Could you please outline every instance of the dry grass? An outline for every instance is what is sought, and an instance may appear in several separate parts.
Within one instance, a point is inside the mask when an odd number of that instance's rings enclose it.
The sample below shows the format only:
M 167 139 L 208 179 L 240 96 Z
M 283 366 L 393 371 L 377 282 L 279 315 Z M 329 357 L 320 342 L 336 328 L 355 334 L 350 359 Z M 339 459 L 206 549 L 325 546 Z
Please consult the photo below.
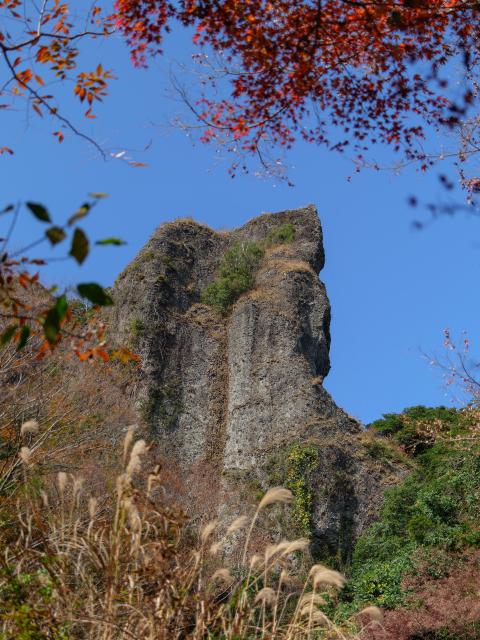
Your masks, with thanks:
M 28 446 L 39 479 L 53 478 L 58 471 L 80 474 L 88 479 L 90 490 L 99 492 L 105 482 L 114 484 L 118 469 L 117 449 L 124 436 L 123 430 L 137 418 L 133 410 L 134 378 L 130 367 L 114 362 L 108 364 L 92 361 L 82 363 L 67 349 L 59 348 L 42 359 L 37 358 L 38 338 L 30 339 L 24 350 L 17 352 L 13 344 L 0 349 L 0 509 L 4 509 L 0 522 L 0 530 L 4 525 L 6 507 L 14 505 L 21 468 L 19 456 L 22 447 Z
M 322 610 L 326 598 L 334 600 L 345 581 L 342 575 L 321 565 L 314 565 L 302 584 L 294 569 L 300 565 L 298 557 L 308 545 L 306 540 L 284 541 L 266 547 L 262 554 L 250 555 L 248 549 L 253 530 L 261 521 L 262 512 L 272 504 L 291 500 L 290 492 L 281 488 L 272 489 L 264 496 L 251 520 L 241 517 L 223 525 L 211 521 L 197 535 L 186 525 L 181 515 L 166 507 L 158 469 L 147 475 L 141 469 L 147 447 L 143 441 L 135 441 L 130 430 L 124 444 L 124 466 L 110 497 L 108 509 L 100 508 L 98 501 L 84 491 L 82 479 L 60 472 L 55 486 L 49 495 L 34 484 L 35 470 L 27 451 L 22 451 L 23 491 L 17 510 L 18 535 L 4 546 L 0 562 L 0 639 L 19 638 L 24 640 L 85 638 L 107 640 L 132 638 L 145 640 L 204 639 L 246 640 L 263 639 L 352 638 L 354 633 L 335 626 Z M 243 561 L 231 567 L 225 561 L 224 549 L 231 545 L 232 538 L 238 539 L 243 547 Z M 371 620 L 379 617 L 377 609 L 367 612 Z

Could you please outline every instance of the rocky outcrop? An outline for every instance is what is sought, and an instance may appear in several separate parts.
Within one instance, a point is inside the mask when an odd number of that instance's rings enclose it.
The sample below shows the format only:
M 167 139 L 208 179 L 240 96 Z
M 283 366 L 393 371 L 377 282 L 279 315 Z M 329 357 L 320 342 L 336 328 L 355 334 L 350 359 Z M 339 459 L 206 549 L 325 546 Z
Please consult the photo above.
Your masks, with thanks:
M 373 458 L 363 444 L 364 428 L 335 405 L 321 383 L 329 371 L 330 307 L 325 288 L 318 275 L 324 263 L 321 225 L 313 205 L 299 210 L 263 215 L 232 232 L 217 232 L 187 219 L 161 225 L 136 258 L 119 277 L 114 290 L 115 302 L 113 325 L 119 340 L 130 342 L 141 355 L 143 365 L 138 408 L 166 459 L 185 477 L 191 477 L 191 492 L 199 491 L 200 477 L 205 480 L 204 493 L 215 510 L 230 502 L 252 500 L 256 491 L 275 483 L 289 484 L 296 494 L 295 519 L 288 526 L 310 530 L 315 549 L 347 556 L 352 540 L 375 517 L 385 485 L 396 480 L 398 473 L 388 462 Z M 220 261 L 226 250 L 239 241 L 263 242 L 285 224 L 294 226 L 294 239 L 287 243 L 270 243 L 256 275 L 255 287 L 241 296 L 226 315 L 200 302 L 202 290 L 215 279 Z

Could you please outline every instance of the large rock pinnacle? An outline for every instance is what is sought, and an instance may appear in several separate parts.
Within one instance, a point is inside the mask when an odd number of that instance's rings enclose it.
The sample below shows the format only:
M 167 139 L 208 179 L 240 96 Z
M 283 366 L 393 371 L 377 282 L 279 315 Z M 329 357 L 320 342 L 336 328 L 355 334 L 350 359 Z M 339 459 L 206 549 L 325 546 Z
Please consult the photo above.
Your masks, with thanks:
M 330 307 L 325 288 L 317 276 L 324 263 L 322 232 L 316 209 L 312 205 L 302 209 L 263 215 L 232 232 L 217 232 L 187 219 L 161 225 L 139 254 L 118 279 L 114 291 L 116 302 L 113 325 L 120 341 L 129 341 L 142 356 L 143 367 L 138 406 L 166 460 L 184 476 L 191 498 L 219 510 L 225 500 L 250 502 L 249 487 L 265 488 L 274 483 L 301 484 L 303 504 L 296 504 L 297 520 L 290 526 L 304 529 L 308 525 L 316 549 L 347 556 L 352 540 L 375 516 L 385 484 L 396 479 L 397 471 L 368 455 L 363 444 L 364 428 L 337 407 L 321 384 L 329 371 Z M 229 247 L 242 240 L 263 243 L 274 231 L 287 224 L 295 227 L 294 241 L 268 245 L 256 276 L 255 287 L 241 296 L 226 316 L 200 302 L 202 290 L 215 279 L 221 258 Z

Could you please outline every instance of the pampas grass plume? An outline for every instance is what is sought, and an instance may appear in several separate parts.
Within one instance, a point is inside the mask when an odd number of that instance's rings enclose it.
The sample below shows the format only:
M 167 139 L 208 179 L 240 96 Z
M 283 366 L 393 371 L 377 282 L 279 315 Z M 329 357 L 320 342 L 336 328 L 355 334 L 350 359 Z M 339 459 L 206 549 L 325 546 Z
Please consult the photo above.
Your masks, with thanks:
M 260 502 L 258 507 L 258 511 L 260 511 L 270 504 L 277 503 L 288 503 L 292 501 L 293 497 L 291 491 L 282 487 L 274 487 L 265 494 Z
M 377 607 L 375 606 L 368 606 L 361 611 L 360 610 L 359 615 L 366 615 L 370 617 L 372 621 L 373 620 L 380 623 L 383 621 L 383 614 L 381 610 Z
M 88 503 L 88 508 L 90 519 L 93 520 L 96 514 L 98 504 L 98 500 L 94 497 L 90 497 Z
M 128 479 L 131 479 L 134 474 L 138 473 L 141 469 L 141 456 L 145 454 L 147 450 L 147 446 L 144 440 L 139 440 L 135 442 L 132 448 L 128 465 L 126 471 L 126 475 Z
M 285 585 L 287 586 L 293 584 L 295 581 L 289 573 L 284 569 L 282 569 L 280 575 L 279 580 L 279 584 L 281 585 Z
M 20 449 L 19 456 L 21 460 L 24 464 L 28 464 L 30 460 L 31 454 L 31 450 L 27 447 L 25 446 Z
M 142 529 L 142 524 L 139 512 L 135 504 L 131 498 L 125 500 L 124 504 L 128 517 L 128 521 L 132 531 L 137 533 Z
M 284 548 L 282 551 L 282 555 L 286 556 L 297 551 L 304 551 L 309 545 L 309 540 L 302 538 L 292 541 L 286 541 L 284 544 Z
M 303 596 L 300 600 L 299 605 L 302 609 L 306 606 L 310 607 L 315 606 L 321 606 L 326 604 L 325 598 L 316 593 L 312 592 Z
M 313 564 L 309 571 L 309 577 L 311 577 L 320 572 L 328 569 L 327 567 L 321 564 Z
M 226 568 L 220 568 L 215 571 L 212 576 L 211 580 L 214 581 L 218 581 L 230 584 L 233 582 L 233 578 L 228 569 Z
M 57 476 L 57 481 L 60 492 L 61 493 L 63 494 L 65 490 L 67 484 L 68 478 L 66 473 L 64 472 L 59 472 Z
M 346 579 L 343 575 L 336 571 L 328 569 L 323 569 L 318 571 L 313 574 L 313 585 L 315 589 L 320 585 L 325 585 L 332 586 L 338 589 L 342 589 L 346 583 Z
M 82 491 L 84 483 L 84 478 L 82 477 L 74 477 L 73 482 L 73 494 L 74 496 L 78 496 Z
M 318 626 L 324 626 L 328 624 L 329 624 L 329 620 L 325 613 L 319 610 L 314 610 L 312 613 L 311 617 L 311 621 L 313 625 Z
M 262 563 L 262 559 L 259 555 L 255 554 L 251 557 L 249 565 L 250 567 L 250 569 L 254 569 L 257 567 Z
M 277 545 L 271 545 L 271 544 L 266 546 L 264 554 L 265 556 L 265 564 L 269 561 L 271 557 L 277 553 L 279 549 L 279 547 L 281 548 L 282 547 L 282 543 L 278 543 Z
M 222 547 L 222 543 L 220 541 L 214 543 L 210 546 L 209 553 L 214 556 L 218 554 Z
M 235 519 L 229 526 L 226 532 L 227 537 L 228 536 L 241 529 L 245 528 L 249 521 L 248 517 L 243 515 Z
M 215 520 L 210 522 L 202 529 L 201 534 L 201 540 L 204 544 L 216 528 L 219 521 Z
M 35 420 L 31 420 L 24 422 L 21 427 L 20 432 L 21 436 L 23 437 L 27 435 L 34 435 L 38 432 L 39 428 L 39 423 Z
M 127 433 L 124 440 L 123 456 L 124 464 L 126 464 L 128 453 L 130 449 L 131 444 L 133 440 L 135 429 L 135 427 L 136 426 L 132 425 L 128 427 Z
M 255 598 L 255 603 L 261 602 L 267 605 L 273 605 L 276 600 L 276 593 L 272 588 L 268 587 L 263 587 L 257 594 Z

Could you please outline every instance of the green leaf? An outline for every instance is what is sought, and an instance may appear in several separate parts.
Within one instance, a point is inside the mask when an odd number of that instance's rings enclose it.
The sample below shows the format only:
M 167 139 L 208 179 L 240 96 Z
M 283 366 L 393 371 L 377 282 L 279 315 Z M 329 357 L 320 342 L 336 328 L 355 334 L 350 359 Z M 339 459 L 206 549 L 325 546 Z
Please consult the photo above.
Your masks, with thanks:
M 68 302 L 67 297 L 63 294 L 57 298 L 54 306 L 50 308 L 45 318 L 43 325 L 45 337 L 50 344 L 57 344 L 62 322 L 65 318 L 68 310 Z
M 58 312 L 53 306 L 48 312 L 45 318 L 43 325 L 45 337 L 47 341 L 51 344 L 56 344 L 59 335 L 60 329 L 60 321 Z
M 52 245 L 57 244 L 65 239 L 66 234 L 62 228 L 57 226 L 51 226 L 45 233 L 48 239 Z
M 71 249 L 69 253 L 79 264 L 82 264 L 86 258 L 89 252 L 89 242 L 87 237 L 82 230 L 77 228 L 74 233 L 72 241 Z
M 50 216 L 47 210 L 43 205 L 36 203 L 31 202 L 27 202 L 26 205 L 28 208 L 37 219 L 43 222 L 51 222 Z
M 23 349 L 26 345 L 29 337 L 30 335 L 30 327 L 27 325 L 23 325 L 21 329 L 19 341 L 16 350 L 19 351 Z
M 11 326 L 4 330 L 0 337 L 0 346 L 5 346 L 12 338 L 17 328 L 17 325 L 11 325 Z
M 93 192 L 88 194 L 90 198 L 91 197 L 97 199 L 101 199 L 109 197 L 110 196 L 106 193 L 100 192 Z
M 60 319 L 62 322 L 65 318 L 67 314 L 68 308 L 68 302 L 67 298 L 65 294 L 64 294 L 60 296 L 59 296 L 56 301 L 55 308 L 57 311 Z
M 114 304 L 112 299 L 106 291 L 99 285 L 95 283 L 84 283 L 78 285 L 77 289 L 79 293 L 82 297 L 86 298 L 95 305 L 104 306 L 109 306 Z
M 89 212 L 91 208 L 91 204 L 89 203 L 84 203 L 68 220 L 67 224 L 69 225 L 67 226 L 72 226 L 75 222 L 85 217 Z
M 120 238 L 116 237 L 111 237 L 99 240 L 94 244 L 103 246 L 108 245 L 121 246 L 126 244 L 126 242 Z

